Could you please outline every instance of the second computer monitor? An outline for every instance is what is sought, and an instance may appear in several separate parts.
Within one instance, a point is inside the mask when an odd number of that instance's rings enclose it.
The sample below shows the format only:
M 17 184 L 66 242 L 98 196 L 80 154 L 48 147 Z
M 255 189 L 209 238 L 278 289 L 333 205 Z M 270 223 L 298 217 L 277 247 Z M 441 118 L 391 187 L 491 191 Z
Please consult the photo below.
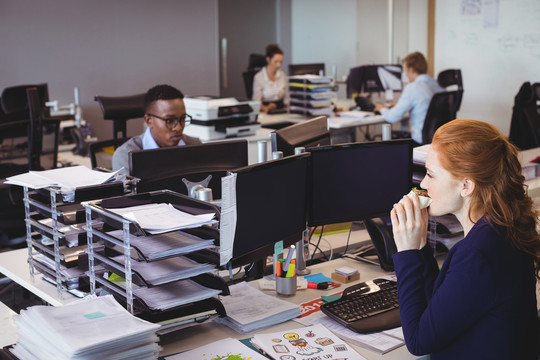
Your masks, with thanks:
M 327 123 L 327 116 L 319 116 L 312 119 L 277 130 L 271 133 L 271 139 L 272 151 L 282 151 L 284 156 L 288 156 L 294 154 L 294 149 L 297 147 L 303 147 L 307 149 L 313 147 L 330 145 L 331 141 Z
M 412 174 L 412 145 L 410 140 L 397 140 L 395 141 L 346 144 L 311 149 L 310 167 L 308 177 L 308 212 L 307 221 L 309 226 L 315 226 L 370 218 L 387 215 L 392 208 L 402 197 L 410 191 Z
M 236 199 L 237 217 L 234 237 L 233 256 L 233 265 L 237 266 L 247 264 L 264 258 L 274 253 L 274 245 L 277 241 L 284 240 L 284 245 L 287 246 L 300 240 L 302 231 L 306 228 L 305 224 L 306 208 L 306 182 L 309 154 L 305 153 L 297 155 L 254 165 L 233 171 L 236 175 Z
M 142 180 L 137 185 L 137 192 L 143 192 L 166 189 L 189 195 L 186 185 L 181 179 L 185 179 L 191 182 L 199 182 L 212 175 L 209 185 L 213 192 L 213 199 L 221 199 L 221 178 L 230 170 L 248 165 L 248 145 L 246 140 L 231 140 L 195 145 L 190 145 L 130 152 L 130 171 L 131 175 Z

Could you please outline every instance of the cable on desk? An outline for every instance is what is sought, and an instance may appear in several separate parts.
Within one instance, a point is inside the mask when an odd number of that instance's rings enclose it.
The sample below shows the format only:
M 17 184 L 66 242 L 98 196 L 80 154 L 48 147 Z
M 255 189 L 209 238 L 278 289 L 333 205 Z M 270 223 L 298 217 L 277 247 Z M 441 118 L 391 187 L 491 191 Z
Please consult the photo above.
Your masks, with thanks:
M 350 226 L 348 235 L 346 245 L 344 252 L 344 254 L 346 254 L 348 249 L 350 237 L 352 230 L 352 224 L 351 222 L 351 226 Z
M 311 257 L 313 259 L 315 258 L 315 254 L 318 248 L 319 249 L 320 249 L 319 244 L 320 246 L 320 241 L 321 241 L 324 230 L 324 225 L 322 225 L 320 232 L 319 240 L 318 241 L 316 246 L 315 244 L 315 248 Z M 325 255 L 321 250 L 322 255 L 325 256 Z M 313 231 L 314 232 L 317 227 L 315 227 Z M 311 234 L 310 236 L 310 244 L 311 242 Z

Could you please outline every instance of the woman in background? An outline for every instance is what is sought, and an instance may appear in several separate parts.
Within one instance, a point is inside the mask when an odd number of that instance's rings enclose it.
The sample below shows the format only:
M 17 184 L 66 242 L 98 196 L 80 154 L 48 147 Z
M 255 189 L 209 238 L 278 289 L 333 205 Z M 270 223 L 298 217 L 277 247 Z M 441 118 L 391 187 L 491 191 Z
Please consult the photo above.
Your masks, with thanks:
M 394 236 L 398 251 L 393 257 L 398 284 L 398 299 L 403 330 L 408 350 L 415 355 L 432 354 L 431 359 L 536 359 L 537 316 L 536 285 L 540 267 L 540 244 L 536 228 L 538 214 L 531 199 L 526 192 L 517 150 L 493 125 L 475 120 L 457 119 L 439 128 L 435 134 L 426 161 L 426 175 L 421 184 L 432 199 L 428 214 L 435 216 L 451 213 L 455 215 L 463 227 L 465 237 L 450 250 L 440 271 L 430 246 L 426 244 L 428 211 L 420 208 L 418 196 L 404 197 L 391 212 Z
M 280 69 L 283 61 L 283 52 L 277 44 L 271 44 L 266 47 L 266 59 L 267 65 L 260 70 L 254 77 L 253 90 L 253 100 L 257 100 L 261 101 L 261 110 L 266 112 L 281 108 L 283 108 L 288 105 L 288 85 L 287 78 L 284 72 Z

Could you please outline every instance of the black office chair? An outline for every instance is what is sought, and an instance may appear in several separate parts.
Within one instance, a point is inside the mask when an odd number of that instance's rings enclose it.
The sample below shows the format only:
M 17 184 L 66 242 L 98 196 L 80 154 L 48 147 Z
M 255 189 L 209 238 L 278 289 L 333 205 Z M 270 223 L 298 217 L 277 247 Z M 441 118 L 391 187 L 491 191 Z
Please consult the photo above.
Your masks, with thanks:
M 6 89 L 2 94 L 2 109 L 4 113 L 4 119 L 12 120 L 0 123 L 0 132 L 3 137 L 9 136 L 14 137 L 27 136 L 27 164 L 5 163 L 0 164 L 0 178 L 4 178 L 32 170 L 42 170 L 40 161 L 43 145 L 43 127 L 49 119 L 45 116 L 47 112 L 44 99 L 48 99 L 48 93 L 42 91 L 47 88 L 45 84 L 40 95 L 39 87 L 22 86 Z M 23 201 L 22 188 L 2 183 L 0 187 L 0 247 L 16 248 L 24 246 L 26 230 L 24 219 L 25 215 Z M 56 159 L 59 121 L 53 121 L 47 124 L 54 126 L 55 136 L 55 151 L 53 157 L 53 168 L 56 164 Z M 23 100 L 22 95 L 23 91 L 25 95 Z
M 113 138 L 118 140 L 118 132 L 121 132 L 124 139 L 127 135 L 126 122 L 131 119 L 142 118 L 144 115 L 144 94 L 135 94 L 137 95 L 111 97 L 99 96 L 95 96 L 95 100 L 99 103 L 105 120 L 113 120 Z
M 456 104 L 455 112 L 459 111 L 461 105 L 463 94 L 464 89 L 463 88 L 463 83 L 461 71 L 460 69 L 446 69 L 448 70 L 441 71 L 438 75 L 437 80 L 440 86 L 450 91 L 454 90 L 458 91 L 458 100 Z
M 244 72 L 243 71 L 242 75 L 246 92 L 246 95 L 248 99 L 252 99 L 253 93 L 253 84 L 254 78 L 256 74 L 259 70 L 248 70 Z
M 525 82 L 521 87 L 518 93 L 515 97 L 511 121 L 509 140 L 520 149 L 524 150 L 536 147 L 540 147 L 540 106 L 537 104 L 540 99 L 540 83 L 535 83 Z
M 455 119 L 457 115 L 456 112 L 456 104 L 459 100 L 459 91 L 445 91 L 447 92 L 435 93 L 430 102 L 422 130 L 422 139 L 424 144 L 431 143 L 435 131 L 441 126 Z
M 253 81 L 256 74 L 262 67 L 266 66 L 266 59 L 264 55 L 256 54 L 250 54 L 249 59 L 248 66 L 246 71 L 242 73 L 242 76 L 246 93 L 247 98 L 251 100 L 253 93 Z
M 112 154 L 109 150 L 115 150 L 130 138 L 120 138 L 118 139 L 113 139 L 96 142 L 89 145 L 89 151 L 91 163 L 92 168 L 94 169 L 98 167 L 106 169 L 112 170 Z
M 249 70 L 259 70 L 263 67 L 266 66 L 266 59 L 265 55 L 257 54 L 250 54 L 249 58 L 248 69 Z

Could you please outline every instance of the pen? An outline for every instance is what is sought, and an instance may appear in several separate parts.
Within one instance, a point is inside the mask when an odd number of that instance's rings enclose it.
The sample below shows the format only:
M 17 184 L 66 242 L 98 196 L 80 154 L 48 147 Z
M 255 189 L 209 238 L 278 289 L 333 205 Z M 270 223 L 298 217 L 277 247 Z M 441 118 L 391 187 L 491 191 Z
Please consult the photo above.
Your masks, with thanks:
M 294 253 L 295 247 L 296 246 L 292 245 L 291 246 L 288 253 L 287 258 L 284 265 L 283 266 L 283 271 L 287 272 L 290 264 L 291 262 L 292 257 Z

